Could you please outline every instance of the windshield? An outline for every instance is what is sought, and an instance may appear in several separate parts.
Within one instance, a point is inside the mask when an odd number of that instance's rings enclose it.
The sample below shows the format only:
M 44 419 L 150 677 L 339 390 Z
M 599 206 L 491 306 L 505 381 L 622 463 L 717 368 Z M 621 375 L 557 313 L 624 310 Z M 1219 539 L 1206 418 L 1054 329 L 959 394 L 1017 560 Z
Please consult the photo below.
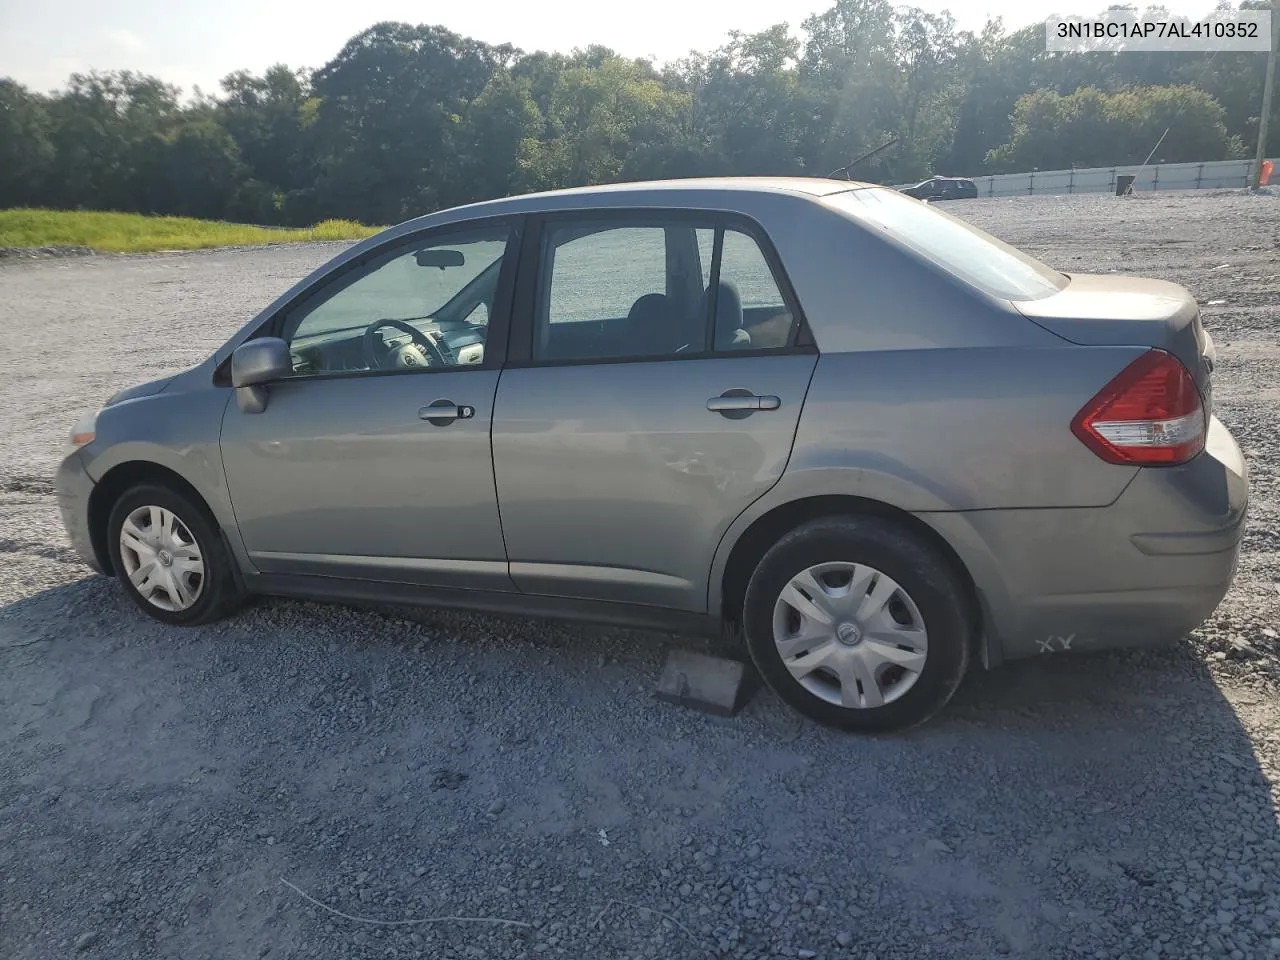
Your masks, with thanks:
M 880 188 L 861 188 L 826 196 L 825 201 L 835 207 L 849 212 L 865 223 L 879 227 L 903 244 L 931 260 L 958 278 L 994 296 L 1010 300 L 1029 300 L 1043 298 L 1059 291 L 1067 284 L 1068 278 L 1035 259 L 958 218 L 892 189 Z

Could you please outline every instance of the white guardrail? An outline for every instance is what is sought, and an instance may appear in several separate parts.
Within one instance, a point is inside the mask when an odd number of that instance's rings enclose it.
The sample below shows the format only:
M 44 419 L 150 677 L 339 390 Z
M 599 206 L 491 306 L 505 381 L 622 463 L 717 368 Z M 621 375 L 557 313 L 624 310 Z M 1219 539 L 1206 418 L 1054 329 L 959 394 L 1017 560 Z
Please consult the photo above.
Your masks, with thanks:
M 1117 176 L 1136 176 L 1132 188 L 1135 192 L 1178 190 L 1246 188 L 1252 167 L 1253 159 L 1147 165 L 1144 169 L 1139 165 L 1037 171 L 973 177 L 980 197 L 1003 197 L 1025 195 L 1115 192 Z M 1270 181 L 1273 186 L 1280 183 L 1280 160 L 1273 160 L 1276 170 Z M 897 184 L 898 189 L 912 184 Z

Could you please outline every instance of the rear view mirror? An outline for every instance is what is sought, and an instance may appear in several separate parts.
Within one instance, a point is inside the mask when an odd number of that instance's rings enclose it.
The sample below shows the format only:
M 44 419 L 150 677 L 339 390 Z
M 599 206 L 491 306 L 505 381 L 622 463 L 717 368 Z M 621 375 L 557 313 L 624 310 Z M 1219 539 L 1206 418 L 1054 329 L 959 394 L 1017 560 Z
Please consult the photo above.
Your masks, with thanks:
M 415 254 L 416 263 L 420 266 L 441 268 L 463 266 L 465 261 L 462 251 L 447 249 L 422 249 Z

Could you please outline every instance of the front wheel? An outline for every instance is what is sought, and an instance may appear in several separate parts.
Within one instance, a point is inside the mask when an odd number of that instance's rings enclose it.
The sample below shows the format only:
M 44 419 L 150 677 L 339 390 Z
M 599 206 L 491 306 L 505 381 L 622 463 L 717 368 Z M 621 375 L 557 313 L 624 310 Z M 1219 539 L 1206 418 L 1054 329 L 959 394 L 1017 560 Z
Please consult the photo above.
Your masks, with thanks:
M 948 702 L 967 670 L 973 631 L 962 584 L 933 547 L 904 527 L 876 517 L 835 517 L 808 522 L 782 537 L 761 559 L 747 587 L 743 615 L 744 632 L 751 657 L 768 685 L 793 708 L 824 724 L 856 731 L 889 731 L 927 721 Z
M 115 503 L 108 521 L 108 541 L 115 572 L 131 599 L 147 614 L 170 625 L 194 625 L 219 619 L 232 613 L 241 601 L 227 551 L 207 513 L 183 495 L 167 487 L 148 484 L 131 488 Z

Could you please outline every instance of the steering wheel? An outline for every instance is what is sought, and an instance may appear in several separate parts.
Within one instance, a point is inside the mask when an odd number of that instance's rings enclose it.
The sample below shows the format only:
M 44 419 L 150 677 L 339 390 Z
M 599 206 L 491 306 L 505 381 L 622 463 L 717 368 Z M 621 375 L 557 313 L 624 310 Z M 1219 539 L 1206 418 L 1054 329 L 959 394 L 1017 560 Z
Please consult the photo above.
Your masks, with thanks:
M 384 327 L 390 326 L 407 333 L 413 343 L 425 357 L 427 365 L 442 366 L 451 366 L 453 362 L 446 352 L 449 348 L 443 342 L 434 340 L 406 321 L 392 318 L 374 320 L 363 333 L 363 344 L 367 362 L 371 369 L 385 369 L 386 352 L 380 348 L 376 334 Z M 412 367 L 418 365 L 411 355 L 401 354 L 403 365 Z

